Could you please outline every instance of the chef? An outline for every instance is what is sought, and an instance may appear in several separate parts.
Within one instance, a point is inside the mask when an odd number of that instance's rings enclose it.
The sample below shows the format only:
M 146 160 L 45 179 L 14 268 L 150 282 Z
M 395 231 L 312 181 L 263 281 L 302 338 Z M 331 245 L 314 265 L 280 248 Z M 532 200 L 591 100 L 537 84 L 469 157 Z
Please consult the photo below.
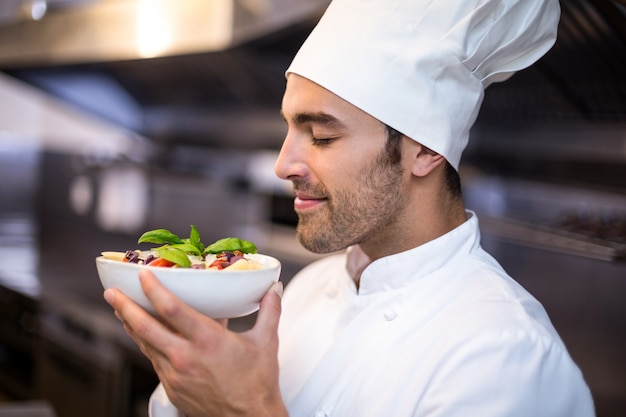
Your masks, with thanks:
M 149 272 L 140 276 L 145 293 L 161 314 L 163 322 L 157 322 L 116 289 L 104 293 L 133 338 L 152 361 L 170 399 L 186 416 L 399 417 L 587 417 L 595 415 L 589 388 L 539 302 L 503 270 L 480 246 L 479 218 L 463 205 L 457 168 L 488 84 L 504 80 L 538 60 L 554 44 L 559 15 L 558 0 L 334 0 L 287 70 L 287 83 L 281 110 L 288 129 L 275 169 L 278 176 L 293 183 L 298 216 L 297 237 L 305 248 L 318 253 L 336 253 L 308 266 L 293 278 L 282 297 L 282 285 L 273 286 L 262 301 L 255 327 L 239 335 L 190 309 L 165 290 Z

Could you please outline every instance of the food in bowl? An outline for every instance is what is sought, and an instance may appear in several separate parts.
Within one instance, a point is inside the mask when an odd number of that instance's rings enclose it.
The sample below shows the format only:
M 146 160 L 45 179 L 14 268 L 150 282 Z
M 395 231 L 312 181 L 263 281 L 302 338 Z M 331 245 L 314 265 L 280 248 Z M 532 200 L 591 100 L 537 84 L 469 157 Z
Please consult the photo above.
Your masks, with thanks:
M 257 253 L 257 247 L 249 242 L 236 238 L 222 239 L 206 247 L 200 242 L 200 237 L 196 228 L 192 226 L 190 238 L 182 239 L 166 230 L 160 229 L 144 233 L 138 243 L 155 243 L 160 246 L 146 250 L 132 250 L 124 252 L 105 252 L 95 260 L 101 282 L 104 288 L 117 288 L 128 296 L 149 312 L 156 313 L 153 307 L 142 291 L 138 276 L 139 270 L 148 269 L 154 273 L 161 283 L 182 300 L 200 312 L 214 318 L 231 318 L 244 316 L 252 313 L 258 309 L 260 300 L 274 282 L 278 281 L 281 269 L 281 263 L 273 257 Z
M 138 243 L 152 243 L 163 245 L 149 250 L 128 250 L 124 252 L 106 251 L 101 254 L 107 259 L 144 265 L 163 267 L 176 267 L 202 269 L 214 269 L 251 270 L 263 268 L 261 264 L 244 255 L 251 253 L 257 253 L 257 248 L 253 243 L 237 238 L 230 237 L 221 239 L 206 247 L 200 240 L 200 233 L 195 226 L 191 225 L 190 237 L 183 239 L 166 229 L 157 229 L 146 232 L 138 239 Z

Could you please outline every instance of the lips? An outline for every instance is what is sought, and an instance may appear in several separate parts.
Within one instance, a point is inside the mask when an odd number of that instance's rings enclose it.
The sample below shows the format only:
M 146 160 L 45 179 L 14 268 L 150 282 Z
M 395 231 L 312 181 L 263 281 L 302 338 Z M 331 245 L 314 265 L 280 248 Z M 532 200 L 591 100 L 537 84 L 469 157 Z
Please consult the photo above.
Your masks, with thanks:
M 326 202 L 327 198 L 310 195 L 300 192 L 296 192 L 296 196 L 294 200 L 294 209 L 297 211 L 309 210 L 317 207 L 322 204 Z

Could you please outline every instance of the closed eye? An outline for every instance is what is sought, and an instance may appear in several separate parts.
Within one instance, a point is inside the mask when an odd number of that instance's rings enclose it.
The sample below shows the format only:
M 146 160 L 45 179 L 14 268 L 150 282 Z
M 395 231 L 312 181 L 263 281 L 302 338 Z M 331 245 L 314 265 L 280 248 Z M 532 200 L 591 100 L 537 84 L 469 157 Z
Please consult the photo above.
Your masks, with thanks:
M 327 146 L 329 145 L 337 139 L 335 138 L 312 138 L 312 142 L 314 146 Z

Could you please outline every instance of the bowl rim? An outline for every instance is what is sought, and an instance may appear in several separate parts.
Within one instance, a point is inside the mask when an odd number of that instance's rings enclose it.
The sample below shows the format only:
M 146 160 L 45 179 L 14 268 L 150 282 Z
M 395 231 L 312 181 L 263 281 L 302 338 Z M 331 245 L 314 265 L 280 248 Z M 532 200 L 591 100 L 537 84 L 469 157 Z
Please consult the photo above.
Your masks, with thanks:
M 258 257 L 269 260 L 269 265 L 264 264 L 264 268 L 260 269 L 240 270 L 230 270 L 226 269 L 222 270 L 210 269 L 180 268 L 151 266 L 149 265 L 124 262 L 106 258 L 101 255 L 96 257 L 96 263 L 116 265 L 123 267 L 134 268 L 139 270 L 146 269 L 153 271 L 158 271 L 162 272 L 169 271 L 174 272 L 177 274 L 213 274 L 217 273 L 224 274 L 239 274 L 243 273 L 248 274 L 262 274 L 264 271 L 273 270 L 281 267 L 281 262 L 276 258 L 270 255 L 255 253 L 257 254 L 246 254 L 246 256 L 251 256 L 251 259 Z

